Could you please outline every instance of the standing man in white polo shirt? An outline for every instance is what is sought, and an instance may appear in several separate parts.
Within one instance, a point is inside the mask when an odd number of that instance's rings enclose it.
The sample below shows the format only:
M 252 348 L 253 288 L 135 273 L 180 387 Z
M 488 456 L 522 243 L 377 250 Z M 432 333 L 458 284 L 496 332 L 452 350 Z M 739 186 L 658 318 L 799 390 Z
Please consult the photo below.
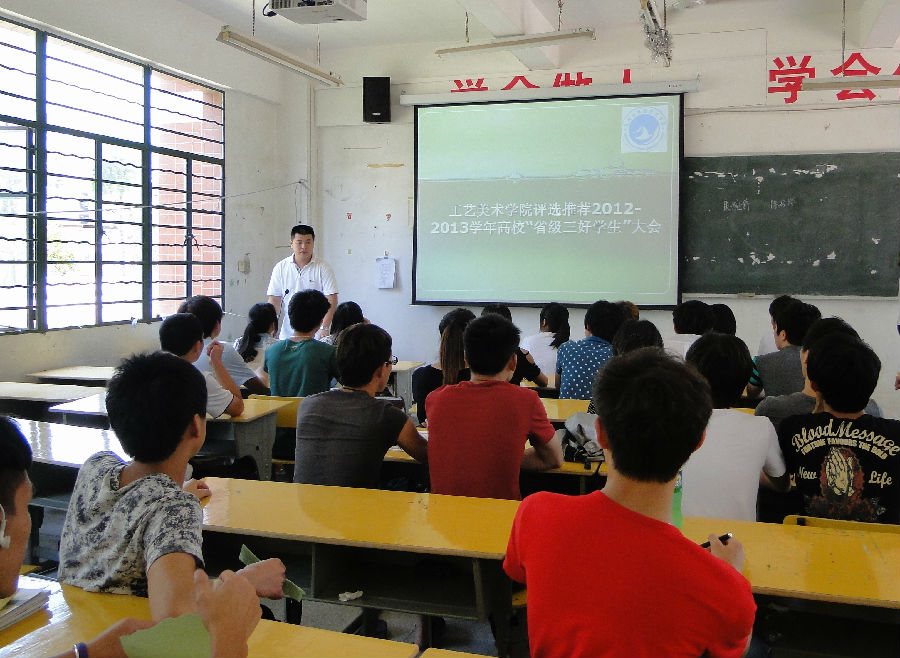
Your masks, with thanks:
M 311 226 L 300 224 L 293 227 L 291 231 L 291 243 L 292 255 L 280 261 L 274 266 L 267 291 L 268 302 L 273 304 L 280 316 L 283 308 L 287 309 L 294 294 L 306 289 L 314 289 L 324 293 L 330 304 L 330 308 L 316 337 L 320 338 L 329 334 L 333 314 L 337 305 L 338 291 L 336 279 L 331 268 L 325 261 L 313 257 L 315 234 Z M 293 332 L 285 315 L 280 324 L 279 338 L 283 340 L 289 338 Z

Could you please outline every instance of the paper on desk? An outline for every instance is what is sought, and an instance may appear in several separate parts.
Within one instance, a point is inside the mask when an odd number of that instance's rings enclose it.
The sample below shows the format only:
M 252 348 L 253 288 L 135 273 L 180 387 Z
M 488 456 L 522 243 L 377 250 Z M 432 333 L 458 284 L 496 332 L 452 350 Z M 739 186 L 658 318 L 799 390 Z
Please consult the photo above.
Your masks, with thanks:
M 178 617 L 165 619 L 150 628 L 139 630 L 130 635 L 121 637 L 121 643 L 126 656 L 130 658 L 208 658 L 211 653 L 209 635 L 198 614 L 185 614 Z
M 48 590 L 38 589 L 24 589 L 20 588 L 10 597 L 3 600 L 3 605 L 0 609 L 0 631 L 28 617 L 46 606 L 49 596 Z
M 305 591 L 286 577 L 281 588 L 284 596 L 299 602 L 305 595 Z M 239 555 L 240 562 L 246 566 L 261 561 L 246 545 L 242 545 Z
M 378 258 L 376 261 L 377 270 L 376 281 L 376 287 L 382 289 L 389 289 L 395 287 L 396 259 L 390 258 Z

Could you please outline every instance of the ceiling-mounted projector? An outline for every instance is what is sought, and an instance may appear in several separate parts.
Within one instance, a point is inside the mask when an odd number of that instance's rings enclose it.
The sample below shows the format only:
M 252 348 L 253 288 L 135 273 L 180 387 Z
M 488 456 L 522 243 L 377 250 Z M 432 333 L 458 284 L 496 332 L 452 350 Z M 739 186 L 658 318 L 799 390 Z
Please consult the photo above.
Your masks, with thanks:
M 366 0 L 270 0 L 270 9 L 279 15 L 300 24 L 310 24 L 329 23 L 343 21 L 359 21 L 366 20 L 367 14 L 367 5 Z

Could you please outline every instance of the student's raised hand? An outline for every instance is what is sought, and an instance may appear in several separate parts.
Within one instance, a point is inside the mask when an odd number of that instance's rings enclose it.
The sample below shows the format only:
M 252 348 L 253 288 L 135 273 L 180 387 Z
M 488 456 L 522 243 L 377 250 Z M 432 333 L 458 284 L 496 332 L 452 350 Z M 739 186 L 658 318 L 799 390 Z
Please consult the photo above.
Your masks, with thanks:
M 207 348 L 207 355 L 211 362 L 221 362 L 222 357 L 224 350 L 223 345 L 217 341 L 212 341 Z
M 141 620 L 130 618 L 126 618 L 111 626 L 98 636 L 86 644 L 88 655 L 92 658 L 116 658 L 125 655 L 121 643 L 120 638 L 131 634 L 139 630 L 150 628 L 155 622 L 148 620 Z
M 198 612 L 210 636 L 211 655 L 217 658 L 243 658 L 247 656 L 248 650 L 247 641 L 261 618 L 261 610 L 258 597 L 252 584 L 245 578 L 230 571 L 223 571 L 217 580 L 211 581 L 202 569 L 197 569 L 194 574 L 194 594 Z
M 725 545 L 715 534 L 710 534 L 708 538 L 710 545 L 709 549 L 712 555 L 721 559 L 733 566 L 739 572 L 741 572 L 746 558 L 742 543 L 732 536 Z
M 245 577 L 255 588 L 256 593 L 261 597 L 279 599 L 283 597 L 282 586 L 285 578 L 286 568 L 282 561 L 277 558 L 271 558 L 246 566 L 237 573 Z
M 211 492 L 209 487 L 205 482 L 198 480 L 192 478 L 183 483 L 182 489 L 187 492 L 195 496 L 198 500 L 202 500 L 211 496 Z

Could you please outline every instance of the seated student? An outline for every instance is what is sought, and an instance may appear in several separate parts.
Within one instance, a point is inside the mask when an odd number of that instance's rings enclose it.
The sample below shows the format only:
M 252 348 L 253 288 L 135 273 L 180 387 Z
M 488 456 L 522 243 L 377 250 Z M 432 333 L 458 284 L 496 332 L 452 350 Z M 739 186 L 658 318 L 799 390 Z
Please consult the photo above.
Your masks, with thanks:
M 686 361 L 693 364 L 710 385 L 714 408 L 706 429 L 705 440 L 690 456 L 683 468 L 682 513 L 687 516 L 757 521 L 757 495 L 760 484 L 779 492 L 789 491 L 790 482 L 774 428 L 769 422 L 732 408 L 739 400 L 752 367 L 752 361 L 748 349 L 741 339 L 727 334 L 709 333 L 698 338 L 688 351 Z
M 269 303 L 256 303 L 248 311 L 249 321 L 241 337 L 235 340 L 233 345 L 234 349 L 248 366 L 254 371 L 259 379 L 267 385 L 268 377 L 263 368 L 265 350 L 277 341 L 275 337 L 278 331 L 278 317 L 274 306 Z
M 765 396 L 755 409 L 755 415 L 768 417 L 777 430 L 784 419 L 790 416 L 814 413 L 816 405 L 816 395 L 809 380 L 807 369 L 807 361 L 811 345 L 832 332 L 839 333 L 859 339 L 858 333 L 848 324 L 839 317 L 822 318 L 814 323 L 807 332 L 800 350 L 800 359 L 804 382 L 804 387 L 801 391 L 779 396 Z M 874 400 L 870 398 L 863 413 L 877 417 L 882 417 L 881 409 Z
M 510 380 L 510 383 L 517 386 L 521 384 L 522 380 L 526 380 L 531 381 L 540 387 L 546 387 L 548 383 L 548 379 L 547 375 L 543 374 L 540 369 L 536 364 L 532 356 L 517 346 L 516 352 L 517 360 L 515 370 Z M 512 316 L 509 307 L 503 304 L 494 303 L 485 305 L 481 315 L 484 316 L 493 313 L 501 316 L 512 323 Z
M 244 403 L 239 389 L 229 374 L 222 360 L 223 345 L 217 342 L 211 343 L 208 348 L 204 348 L 202 327 L 200 321 L 195 315 L 188 313 L 178 313 L 167 317 L 160 326 L 159 333 L 161 349 L 181 358 L 190 363 L 195 363 L 202 352 L 209 351 L 208 360 L 211 370 L 201 370 L 206 384 L 206 412 L 216 418 L 224 413 L 234 416 L 243 413 Z
M 710 306 L 713 317 L 713 321 L 712 330 L 716 332 L 731 335 L 736 335 L 736 319 L 733 312 L 729 306 L 723 303 L 717 303 Z
M 772 331 L 765 332 L 761 338 L 757 352 L 757 356 L 778 351 L 774 338 L 775 328 L 775 315 L 780 309 L 793 302 L 799 300 L 789 295 L 781 295 L 773 299 L 768 308 L 768 312 Z
M 900 524 L 900 431 L 900 421 L 871 417 L 863 411 L 877 383 L 881 365 L 878 358 L 868 345 L 853 337 L 833 332 L 811 344 L 807 360 L 808 377 L 824 411 L 808 415 L 792 416 L 782 421 L 778 431 L 779 441 L 789 470 L 802 497 L 803 513 L 813 516 L 869 522 Z
M 317 290 L 310 289 L 299 292 L 292 297 L 288 310 L 288 316 L 293 332 L 292 336 L 269 347 L 265 353 L 264 369 L 269 375 L 271 394 L 276 396 L 303 397 L 329 390 L 332 379 L 337 376 L 334 346 L 315 340 L 315 336 L 330 308 L 330 304 L 326 296 Z
M 626 318 L 622 307 L 603 299 L 592 304 L 587 310 L 584 318 L 585 338 L 577 341 L 569 341 L 560 346 L 558 351 L 557 368 L 560 385 L 559 399 L 589 399 L 592 382 L 597 372 L 613 354 L 611 341 Z
M 797 300 L 779 308 L 776 313 L 774 335 L 778 350 L 769 354 L 759 355 L 754 359 L 753 371 L 747 386 L 747 393 L 751 396 L 759 395 L 764 390 L 766 395 L 784 395 L 802 390 L 804 385 L 800 356 L 800 347 L 808 330 L 812 324 L 821 318 L 818 307 Z
M 439 350 L 439 361 L 422 366 L 413 371 L 411 381 L 413 399 L 416 406 L 416 413 L 420 424 L 425 424 L 427 420 L 426 399 L 429 393 L 443 385 L 452 385 L 470 378 L 469 370 L 465 365 L 463 341 L 463 333 L 468 325 L 476 317 L 472 311 L 462 308 L 456 308 L 443 316 L 439 324 L 440 345 Z
M 521 349 L 532 355 L 535 363 L 542 373 L 555 375 L 556 369 L 558 347 L 569 340 L 570 333 L 569 318 L 569 311 L 562 305 L 554 301 L 542 307 L 539 318 L 539 333 L 522 339 Z
M 208 296 L 197 295 L 188 299 L 179 306 L 178 313 L 193 313 L 200 321 L 203 329 L 204 347 L 209 348 L 212 344 L 216 343 L 215 338 L 221 333 L 223 312 L 218 302 Z M 266 394 L 268 391 L 267 384 L 258 378 L 253 370 L 235 350 L 231 345 L 223 344 L 222 360 L 231 377 L 239 386 L 243 386 L 252 393 Z M 194 365 L 202 371 L 211 371 L 211 366 L 205 349 Z
M 27 472 L 32 462 L 32 451 L 14 421 L 0 416 L 0 530 L 0 596 L 0 600 L 15 593 L 31 527 L 31 518 L 27 508 L 32 498 L 32 486 Z M 253 587 L 246 579 L 229 571 L 223 573 L 218 582 L 211 583 L 204 572 L 199 569 L 194 572 L 195 600 L 200 617 L 209 632 L 212 657 L 241 658 L 247 655 L 247 640 L 260 618 L 259 600 Z M 120 621 L 89 642 L 81 643 L 81 656 L 89 655 L 93 658 L 113 658 L 125 655 L 119 639 L 134 632 L 153 626 L 153 622 L 128 618 Z M 61 656 L 79 658 L 71 651 Z
M 488 314 L 471 322 L 464 334 L 465 353 L 473 379 L 437 389 L 428 396 L 429 420 L 429 469 L 432 493 L 491 498 L 520 499 L 519 470 L 544 470 L 560 466 L 563 461 L 561 446 L 547 418 L 545 408 L 534 390 L 508 384 L 515 369 L 519 330 L 510 322 L 497 314 Z
M 331 345 L 336 345 L 336 341 L 338 336 L 342 330 L 352 325 L 369 321 L 363 315 L 361 307 L 355 301 L 347 301 L 338 305 L 334 313 L 330 329 L 331 333 L 320 340 Z
M 689 300 L 678 305 L 672 310 L 673 325 L 675 336 L 667 337 L 664 342 L 666 350 L 683 358 L 692 344 L 703 334 L 713 329 L 713 313 L 708 304 L 699 300 Z
M 337 349 L 338 379 L 344 387 L 307 397 L 298 408 L 294 482 L 338 486 L 378 488 L 384 455 L 391 446 L 398 445 L 421 463 L 427 463 L 427 443 L 404 412 L 375 396 L 385 388 L 392 369 L 391 337 L 377 325 L 359 323 L 343 330 Z
M 541 492 L 528 496 L 517 509 L 503 566 L 509 577 L 528 586 L 527 624 L 531 654 L 537 658 L 560 656 L 741 656 L 749 642 L 756 611 L 750 585 L 740 573 L 744 560 L 743 545 L 734 538 L 724 545 L 712 534 L 709 552 L 686 538 L 671 523 L 672 498 L 678 470 L 701 442 L 711 408 L 708 385 L 695 369 L 652 347 L 614 358 L 598 373 L 593 396 L 599 415 L 596 421 L 597 435 L 610 469 L 605 489 L 580 497 Z M 573 568 L 571 561 L 559 556 L 581 556 L 596 568 Z
M 133 461 L 123 462 L 112 452 L 99 452 L 88 459 L 79 471 L 61 534 L 58 581 L 92 591 L 148 596 L 153 620 L 195 611 L 194 570 L 202 565 L 202 510 L 198 499 L 210 495 L 207 486 L 192 479 L 182 485 L 188 462 L 202 447 L 206 432 L 206 393 L 204 377 L 185 360 L 163 352 L 135 355 L 123 361 L 108 385 L 106 400 L 109 421 L 122 446 Z M 256 563 L 238 572 L 249 580 L 260 596 L 280 598 L 285 569 L 278 558 Z

